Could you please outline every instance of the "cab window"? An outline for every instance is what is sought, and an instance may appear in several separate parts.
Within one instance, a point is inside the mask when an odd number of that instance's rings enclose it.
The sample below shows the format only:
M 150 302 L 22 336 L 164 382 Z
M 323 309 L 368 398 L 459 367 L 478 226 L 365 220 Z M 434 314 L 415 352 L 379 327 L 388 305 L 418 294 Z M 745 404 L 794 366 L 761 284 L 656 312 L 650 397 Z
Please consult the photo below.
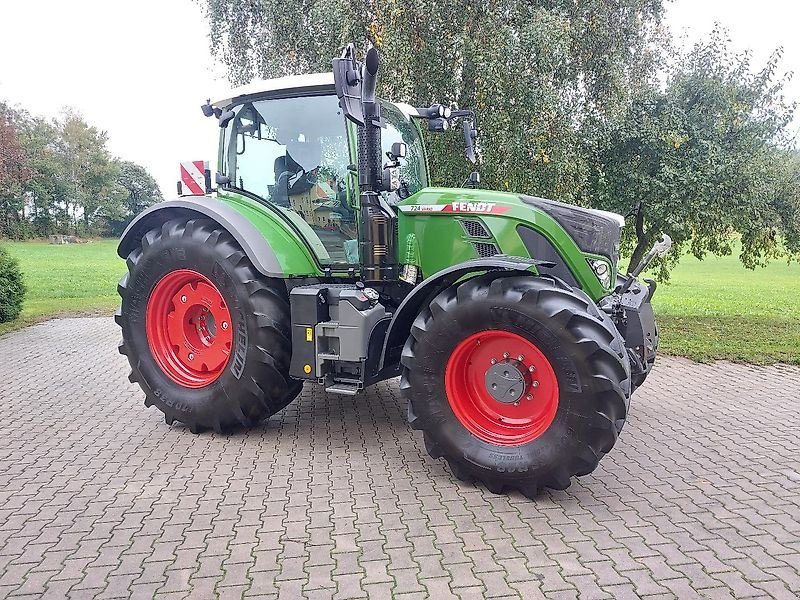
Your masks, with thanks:
M 357 228 L 351 202 L 348 177 L 349 153 L 345 123 L 335 95 L 264 100 L 243 104 L 236 109 L 236 116 L 228 128 L 226 157 L 227 173 L 233 186 L 256 195 L 272 204 L 294 222 L 308 239 L 312 248 L 324 247 L 324 251 L 316 251 L 322 263 L 357 263 Z

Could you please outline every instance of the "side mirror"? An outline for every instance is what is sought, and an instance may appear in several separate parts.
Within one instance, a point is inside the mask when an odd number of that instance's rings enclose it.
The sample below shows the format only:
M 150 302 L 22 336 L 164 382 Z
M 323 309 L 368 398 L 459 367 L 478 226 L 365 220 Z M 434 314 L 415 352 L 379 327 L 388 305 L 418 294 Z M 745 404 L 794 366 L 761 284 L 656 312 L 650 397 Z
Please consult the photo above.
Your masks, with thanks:
M 210 117 L 214 115 L 214 109 L 210 103 L 210 99 L 207 99 L 206 103 L 201 106 L 201 109 L 205 117 Z
M 340 58 L 333 59 L 332 63 L 336 93 L 339 100 L 339 104 L 347 118 L 358 126 L 364 126 L 364 116 L 362 102 L 362 80 L 361 65 L 356 59 L 355 46 L 351 43 L 348 44 Z
M 407 154 L 407 145 L 402 142 L 393 142 L 390 153 L 396 158 L 405 158 Z
M 477 136 L 477 130 L 474 128 L 472 119 L 465 119 L 463 122 L 463 128 L 465 144 L 465 157 L 473 164 L 475 164 L 477 160 L 475 149 L 475 139 Z
M 398 190 L 401 185 L 399 172 L 399 168 L 395 166 L 388 166 L 384 168 L 382 176 L 382 188 L 384 191 L 391 192 Z

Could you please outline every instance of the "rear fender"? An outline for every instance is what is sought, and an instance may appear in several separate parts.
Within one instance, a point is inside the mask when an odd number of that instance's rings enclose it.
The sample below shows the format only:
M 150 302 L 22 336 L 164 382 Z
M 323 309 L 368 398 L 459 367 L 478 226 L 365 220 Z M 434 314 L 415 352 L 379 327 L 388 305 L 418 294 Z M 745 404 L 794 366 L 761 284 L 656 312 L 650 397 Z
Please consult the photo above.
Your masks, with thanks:
M 168 201 L 154 205 L 137 216 L 123 233 L 118 248 L 118 254 L 125 259 L 140 243 L 141 238 L 147 231 L 175 218 L 208 218 L 215 222 L 229 233 L 241 247 L 257 270 L 265 276 L 283 278 L 293 275 L 315 276 L 321 272 L 310 257 L 308 250 L 299 241 L 296 248 L 283 248 L 276 252 L 263 232 L 268 226 L 275 228 L 274 221 L 265 219 L 260 228 L 229 203 L 221 202 L 213 198 L 201 196 Z M 287 262 L 283 256 L 291 253 L 292 263 L 291 272 L 287 272 Z M 286 232 L 282 232 L 282 238 L 286 238 Z M 304 256 L 308 260 L 301 260 Z
M 418 314 L 435 296 L 461 279 L 493 271 L 505 271 L 511 273 L 534 275 L 538 273 L 537 267 L 541 262 L 534 259 L 500 255 L 463 262 L 439 271 L 421 282 L 404 299 L 394 314 L 388 329 L 381 356 L 380 369 L 384 370 L 399 362 L 401 350 L 410 333 L 411 327 Z

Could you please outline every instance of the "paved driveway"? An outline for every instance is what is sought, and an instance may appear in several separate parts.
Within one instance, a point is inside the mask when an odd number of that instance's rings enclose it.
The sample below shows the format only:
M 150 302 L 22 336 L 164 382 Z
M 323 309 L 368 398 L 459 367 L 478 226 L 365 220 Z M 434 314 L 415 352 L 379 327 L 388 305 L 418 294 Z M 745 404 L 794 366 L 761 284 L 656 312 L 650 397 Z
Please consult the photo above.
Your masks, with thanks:
M 577 480 L 568 491 L 547 493 L 535 503 L 517 494 L 502 497 L 454 480 L 442 464 L 427 457 L 418 434 L 410 432 L 396 381 L 388 382 L 355 399 L 325 394 L 311 387 L 288 409 L 259 428 L 229 436 L 193 435 L 179 426 L 168 427 L 155 409 L 145 410 L 139 390 L 127 382 L 127 362 L 115 352 L 119 331 L 110 319 L 66 319 L 42 324 L 0 339 L 0 596 L 208 598 L 212 597 L 419 598 L 652 597 L 797 597 L 800 585 L 800 368 L 752 368 L 730 364 L 698 365 L 683 360 L 661 359 L 653 376 L 634 399 L 632 415 L 617 446 L 594 474 Z

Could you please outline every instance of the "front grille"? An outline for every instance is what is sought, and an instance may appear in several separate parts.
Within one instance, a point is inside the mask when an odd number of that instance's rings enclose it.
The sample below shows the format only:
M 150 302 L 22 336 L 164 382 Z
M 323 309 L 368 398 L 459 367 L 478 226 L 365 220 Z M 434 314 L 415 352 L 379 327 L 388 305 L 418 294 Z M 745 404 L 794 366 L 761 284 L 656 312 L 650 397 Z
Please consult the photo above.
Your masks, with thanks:
M 480 221 L 472 220 L 462 220 L 461 223 L 464 230 L 467 236 L 475 238 L 491 238 L 491 235 Z
M 490 257 L 496 255 L 500 253 L 498 248 L 495 244 L 482 242 L 471 242 L 474 248 L 479 257 L 483 258 Z

